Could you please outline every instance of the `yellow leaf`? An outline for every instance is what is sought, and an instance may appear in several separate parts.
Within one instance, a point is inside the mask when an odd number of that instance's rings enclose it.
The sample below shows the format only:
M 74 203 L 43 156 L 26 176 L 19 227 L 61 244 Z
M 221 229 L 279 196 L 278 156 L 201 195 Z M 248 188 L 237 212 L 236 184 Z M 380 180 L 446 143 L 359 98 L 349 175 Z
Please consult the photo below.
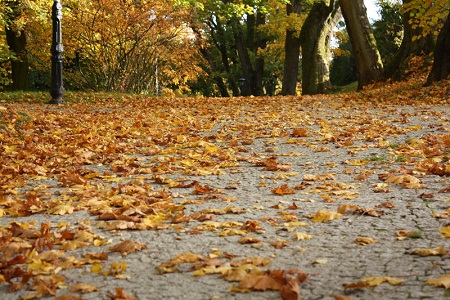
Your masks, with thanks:
M 307 226 L 309 225 L 305 222 L 297 221 L 294 221 L 290 222 L 284 223 L 284 226 L 287 227 L 300 227 Z
M 313 236 L 305 233 L 297 232 L 294 236 L 294 238 L 298 240 L 298 241 L 301 240 L 310 240 L 312 237 Z
M 355 239 L 355 243 L 360 244 L 358 245 L 363 245 L 363 246 L 368 244 L 372 244 L 376 243 L 376 240 L 372 238 L 368 237 L 360 237 Z
M 404 280 L 396 278 L 390 277 L 366 277 L 361 280 L 361 282 L 365 283 L 371 287 L 374 287 L 380 285 L 380 284 L 385 282 L 390 284 L 393 285 L 398 285 L 404 282 Z
M 450 274 L 446 274 L 439 278 L 435 278 L 429 279 L 426 281 L 427 284 L 436 286 L 437 287 L 442 286 L 447 289 L 449 289 L 450 287 Z
M 443 236 L 441 237 L 446 238 L 450 238 L 450 226 L 447 226 L 442 228 L 441 227 L 440 232 L 443 233 Z
M 46 211 L 49 214 L 59 215 L 72 214 L 74 210 L 74 207 L 70 205 L 60 204 L 62 205 L 58 205 Z
M 78 284 L 73 285 L 70 290 L 73 292 L 89 293 L 94 292 L 99 290 L 100 289 L 96 286 L 91 284 L 82 283 L 78 283 Z
M 439 247 L 434 249 L 427 249 L 425 248 L 413 250 L 412 253 L 420 256 L 442 256 L 447 254 L 448 253 L 445 249 L 444 246 Z
M 228 229 L 225 229 L 221 232 L 219 234 L 220 237 L 229 236 L 239 235 L 244 236 L 247 232 L 246 230 L 242 230 L 232 229 L 226 228 Z
M 31 263 L 28 264 L 28 271 L 33 271 L 33 273 L 42 274 L 49 274 L 53 272 L 55 268 L 51 263 L 48 263 L 43 261 L 39 259 L 33 259 Z
M 311 217 L 311 221 L 314 222 L 328 222 L 332 220 L 340 218 L 343 215 L 340 213 L 327 210 L 320 210 L 317 212 L 312 216 Z
M 94 263 L 96 264 L 93 264 L 91 268 L 91 272 L 95 274 L 101 274 L 102 272 L 102 265 L 98 263 Z
M 392 176 L 387 178 L 386 181 L 388 183 L 401 184 L 405 187 L 409 189 L 417 189 L 422 187 L 422 183 L 421 183 L 420 179 L 417 178 L 411 175 L 398 175 L 396 176 Z

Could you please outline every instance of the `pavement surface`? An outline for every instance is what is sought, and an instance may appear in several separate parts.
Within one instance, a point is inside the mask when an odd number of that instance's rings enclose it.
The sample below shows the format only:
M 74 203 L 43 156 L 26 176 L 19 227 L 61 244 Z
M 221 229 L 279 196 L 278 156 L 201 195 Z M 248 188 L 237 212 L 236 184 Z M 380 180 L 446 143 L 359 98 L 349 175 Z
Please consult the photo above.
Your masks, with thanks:
M 277 290 L 241 292 L 239 283 L 225 280 L 244 258 L 250 259 L 244 268 L 248 274 L 251 269 L 301 271 L 309 276 L 299 284 L 300 299 L 450 299 L 450 290 L 445 288 L 445 275 L 450 273 L 450 238 L 444 238 L 449 219 L 450 104 L 446 94 L 441 100 L 423 104 L 416 101 L 386 99 L 370 103 L 345 97 L 301 98 L 238 98 L 230 100 L 174 100 L 163 105 L 155 99 L 141 104 L 153 116 L 178 115 L 180 122 L 151 140 L 148 136 L 128 137 L 121 142 L 137 145 L 133 151 L 119 153 L 116 160 L 83 162 L 73 171 L 45 176 L 29 176 L 19 189 L 4 188 L 0 204 L 5 214 L 0 219 L 4 241 L 13 222 L 48 237 L 54 245 L 53 250 L 30 239 L 32 247 L 0 248 L 4 256 L 35 248 L 36 253 L 27 252 L 28 261 L 17 265 L 34 275 L 21 289 L 10 291 L 11 283 L 0 283 L 0 299 L 40 298 L 33 289 L 38 286 L 39 276 L 62 276 L 55 294 L 44 297 L 64 299 L 229 299 L 283 299 Z M 38 110 L 48 116 L 81 116 L 84 109 L 76 105 L 59 107 L 10 104 L 0 104 L 8 110 L 34 114 Z M 11 201 L 38 194 L 45 202 L 59 202 L 26 216 L 13 215 Z M 128 114 L 131 118 L 136 107 L 116 104 L 95 107 L 105 116 Z M 84 294 L 73 287 L 80 283 L 93 285 L 97 288 Z M 125 241 L 133 241 L 133 246 L 118 251 L 111 247 Z M 223 274 L 207 274 L 210 269 L 224 268 Z M 57 253 L 58 260 L 36 254 Z M 46 235 L 41 223 L 49 224 L 50 234 Z M 433 286 L 429 279 L 444 279 Z M 416 249 L 429 249 L 423 257 Z M 69 267 L 62 263 L 80 260 Z M 105 252 L 108 259 L 98 258 Z M 67 237 L 71 232 L 78 237 Z

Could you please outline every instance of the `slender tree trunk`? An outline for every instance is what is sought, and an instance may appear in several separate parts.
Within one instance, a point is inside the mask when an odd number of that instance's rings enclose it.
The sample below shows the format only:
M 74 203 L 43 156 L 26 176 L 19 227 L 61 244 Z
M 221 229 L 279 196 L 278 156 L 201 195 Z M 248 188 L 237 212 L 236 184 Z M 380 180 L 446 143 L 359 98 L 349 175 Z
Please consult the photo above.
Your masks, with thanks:
M 307 17 L 303 26 L 300 34 L 302 50 L 302 95 L 309 95 L 323 93 L 330 84 L 329 79 L 330 46 L 330 33 L 335 22 L 335 17 L 338 10 L 338 4 L 336 0 L 331 0 L 328 5 L 324 2 L 316 2 Z
M 252 83 L 253 81 L 253 69 L 250 57 L 247 46 L 242 29 L 239 24 L 235 24 L 234 29 L 234 38 L 243 74 L 243 78 L 245 79 L 242 83 L 241 92 L 242 96 L 256 95 L 255 88 Z
M 264 94 L 263 92 L 264 70 L 265 63 L 264 59 L 258 52 L 259 49 L 265 49 L 267 45 L 267 39 L 261 35 L 261 33 L 257 28 L 265 23 L 265 15 L 259 12 L 258 12 L 256 16 L 255 40 L 255 47 L 253 51 L 256 58 L 255 63 L 255 71 L 254 78 L 255 76 L 256 95 L 260 96 Z
M 448 78 L 450 74 L 450 15 L 448 15 L 444 25 L 439 34 L 437 39 L 436 46 L 434 54 L 434 60 L 432 68 L 427 80 L 426 85 L 429 85 L 433 82 L 442 80 Z
M 363 87 L 375 81 L 379 81 L 382 77 L 383 71 L 383 66 L 380 54 L 377 48 L 376 42 L 371 30 L 370 24 L 367 17 L 366 9 L 362 0 L 339 0 L 339 2 L 344 18 L 349 35 L 355 57 L 358 74 L 358 87 L 359 91 Z
M 405 12 L 403 15 L 403 37 L 402 42 L 393 59 L 385 66 L 384 73 L 384 79 L 392 78 L 395 80 L 399 80 L 403 74 L 403 71 L 407 68 L 406 64 L 411 57 L 430 54 L 434 48 L 434 39 L 432 34 L 429 34 L 413 41 L 413 37 L 423 35 L 423 30 L 419 27 L 413 28 L 410 22 L 414 17 L 410 12 Z M 403 0 L 403 5 L 410 3 L 413 0 Z
M 300 35 L 299 30 L 289 29 L 286 31 L 285 50 L 285 55 L 284 70 L 282 84 L 282 88 L 281 95 L 296 95 L 296 90 L 300 52 Z M 286 7 L 287 14 L 300 14 L 302 11 L 302 5 L 301 0 L 292 0 Z
M 5 2 L 11 11 L 7 13 L 6 18 L 7 18 L 5 27 L 6 39 L 10 50 L 15 54 L 16 58 L 11 60 L 12 85 L 10 83 L 9 89 L 14 91 L 21 90 L 27 90 L 29 87 L 29 69 L 26 44 L 26 36 L 24 30 L 15 30 L 13 24 L 16 19 L 20 17 L 21 13 L 18 1 L 12 1 L 10 0 Z

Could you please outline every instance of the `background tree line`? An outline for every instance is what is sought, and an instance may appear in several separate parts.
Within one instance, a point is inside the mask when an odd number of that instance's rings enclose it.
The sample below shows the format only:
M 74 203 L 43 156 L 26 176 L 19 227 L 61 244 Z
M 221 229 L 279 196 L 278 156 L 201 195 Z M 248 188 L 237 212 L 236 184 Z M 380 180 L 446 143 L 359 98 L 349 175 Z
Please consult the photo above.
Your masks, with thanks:
M 113 91 L 159 95 L 247 96 L 281 94 L 285 95 L 325 93 L 332 85 L 344 85 L 357 80 L 359 89 L 373 82 L 392 78 L 397 80 L 412 70 L 407 64 L 413 57 L 430 55 L 435 60 L 426 84 L 447 78 L 450 71 L 450 37 L 449 2 L 445 0 L 379 0 L 381 19 L 370 25 L 362 0 L 146 0 L 67 0 L 63 3 L 63 39 L 65 51 L 65 87 L 74 90 Z M 51 4 L 43 0 L 0 0 L 0 90 L 46 90 L 49 83 L 49 52 L 51 41 Z

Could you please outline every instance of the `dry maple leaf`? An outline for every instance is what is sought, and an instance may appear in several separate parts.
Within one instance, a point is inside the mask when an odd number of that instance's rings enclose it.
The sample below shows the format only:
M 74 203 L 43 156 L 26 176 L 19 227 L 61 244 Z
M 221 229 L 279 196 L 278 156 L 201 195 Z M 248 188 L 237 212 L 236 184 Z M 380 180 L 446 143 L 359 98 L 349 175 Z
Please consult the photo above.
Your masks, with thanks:
M 130 294 L 126 293 L 123 289 L 124 288 L 115 288 L 115 290 L 116 294 L 110 293 L 109 291 L 108 296 L 108 297 L 113 300 L 138 300 L 138 298 Z
M 294 235 L 294 239 L 298 240 L 296 241 L 304 240 L 308 240 L 312 239 L 312 235 L 311 235 L 304 233 L 298 232 Z
M 432 285 L 437 287 L 441 286 L 447 289 L 449 289 L 450 287 L 450 274 L 444 274 L 444 275 L 438 278 L 427 279 L 426 284 Z
M 391 176 L 386 179 L 387 184 L 388 183 L 401 184 L 406 188 L 411 189 L 418 189 L 422 187 L 423 186 L 420 180 L 420 179 L 417 178 L 411 175 L 399 175 L 395 176 Z
M 364 246 L 368 244 L 372 244 L 376 243 L 376 240 L 372 238 L 368 237 L 359 237 L 355 239 L 355 243 L 360 244 L 358 245 L 362 245 Z
M 129 254 L 133 253 L 137 251 L 141 251 L 142 249 L 146 249 L 148 248 L 146 244 L 145 243 L 130 241 L 132 240 L 127 240 L 115 245 L 110 247 L 109 250 L 112 251 L 116 252 L 120 252 L 122 256 L 125 256 Z
M 270 264 L 271 262 L 270 258 L 266 258 L 257 256 L 258 257 L 247 258 L 237 261 L 231 263 L 231 266 L 236 267 L 238 267 L 244 265 L 264 266 L 266 266 Z
M 380 284 L 385 282 L 390 284 L 391 285 L 398 285 L 404 282 L 404 280 L 396 278 L 390 277 L 368 277 L 361 279 L 361 281 L 367 284 L 368 286 L 373 287 L 380 285 Z
M 442 237 L 445 238 L 450 238 L 450 226 L 444 226 L 446 227 L 442 227 L 439 231 L 444 234 L 443 235 Z
M 340 213 L 327 210 L 319 210 L 313 215 L 307 216 L 310 217 L 312 222 L 328 222 L 341 217 L 343 215 Z
M 285 300 L 298 300 L 300 297 L 300 289 L 297 281 L 293 278 L 287 278 L 287 282 L 280 289 L 280 293 L 281 297 Z
M 240 239 L 239 240 L 238 242 L 242 244 L 252 244 L 259 243 L 263 240 L 252 237 L 244 237 Z
M 283 282 L 281 282 L 268 274 L 264 274 L 266 275 L 247 276 L 244 280 L 240 281 L 239 286 L 242 288 L 262 291 L 269 290 L 278 290 L 283 286 Z
M 296 137 L 308 137 L 309 135 L 307 131 L 308 131 L 307 128 L 295 128 L 291 134 L 291 136 Z
M 281 249 L 290 245 L 289 244 L 287 241 L 279 241 L 275 242 L 272 242 L 269 244 L 277 249 Z
M 434 249 L 429 249 L 425 248 L 417 249 L 412 251 L 411 254 L 413 254 L 421 256 L 442 256 L 447 254 L 448 252 L 446 251 L 444 246 L 439 247 Z
M 99 290 L 99 288 L 95 285 L 83 283 L 79 283 L 74 285 L 70 288 L 70 291 L 74 292 L 89 293 L 94 292 Z
M 271 192 L 275 194 L 280 195 L 294 194 L 295 192 L 294 190 L 290 189 L 289 189 L 287 184 L 285 184 L 281 186 L 276 188 L 277 189 L 272 189 Z

